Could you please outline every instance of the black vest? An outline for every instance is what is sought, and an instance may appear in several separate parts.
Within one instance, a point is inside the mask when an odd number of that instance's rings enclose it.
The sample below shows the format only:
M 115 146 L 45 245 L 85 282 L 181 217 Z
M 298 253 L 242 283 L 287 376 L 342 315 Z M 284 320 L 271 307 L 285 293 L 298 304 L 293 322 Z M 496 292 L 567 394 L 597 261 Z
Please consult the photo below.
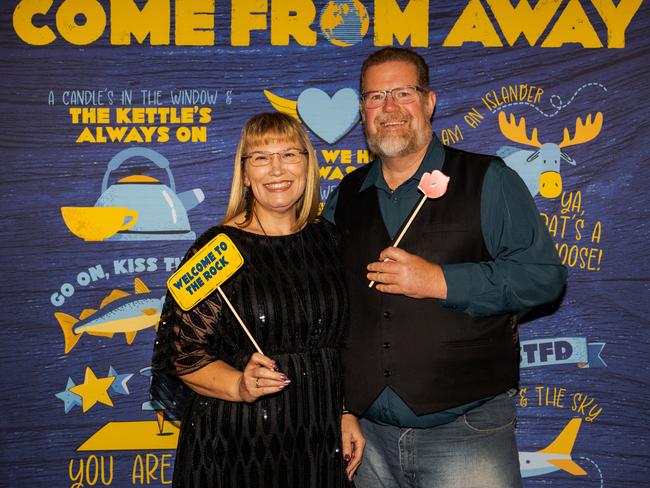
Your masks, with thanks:
M 350 297 L 350 329 L 343 352 L 345 398 L 346 408 L 360 415 L 375 399 L 384 388 L 389 386 L 419 415 L 446 409 L 498 394 L 516 386 L 519 378 L 519 343 L 515 315 L 472 317 L 461 311 L 442 306 L 439 301 L 431 299 L 415 299 L 399 295 L 384 294 L 368 287 L 366 265 L 377 260 L 381 251 L 391 244 L 377 201 L 377 189 L 373 186 L 358 192 L 371 166 L 369 165 L 346 176 L 340 184 L 335 220 L 344 240 L 344 261 Z M 488 261 L 492 260 L 482 238 L 480 206 L 483 178 L 492 158 L 447 148 L 442 171 L 451 178 L 446 194 L 438 200 L 427 200 L 398 247 L 434 263 L 445 264 Z

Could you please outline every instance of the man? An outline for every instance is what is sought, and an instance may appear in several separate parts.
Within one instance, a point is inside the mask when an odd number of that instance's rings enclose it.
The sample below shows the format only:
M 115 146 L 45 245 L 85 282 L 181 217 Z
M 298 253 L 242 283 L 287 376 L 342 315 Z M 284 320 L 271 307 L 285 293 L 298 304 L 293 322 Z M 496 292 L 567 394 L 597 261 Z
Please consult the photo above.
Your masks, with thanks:
M 394 487 L 505 488 L 522 486 L 514 431 L 515 409 L 513 398 L 518 383 L 519 345 L 516 318 L 532 307 L 556 299 L 563 291 L 566 275 L 531 197 L 521 179 L 499 159 L 446 147 L 433 135 L 430 123 L 437 97 L 429 87 L 428 67 L 421 57 L 408 49 L 386 48 L 372 54 L 361 67 L 361 113 L 369 148 L 379 158 L 345 177 L 327 202 L 323 216 L 337 224 L 343 235 L 346 271 L 351 301 L 350 331 L 343 351 L 345 408 L 359 417 L 366 442 L 363 460 L 354 480 L 358 488 Z M 423 173 L 438 169 L 451 178 L 446 192 L 440 199 L 427 200 L 397 249 L 390 245 L 421 196 L 416 187 Z

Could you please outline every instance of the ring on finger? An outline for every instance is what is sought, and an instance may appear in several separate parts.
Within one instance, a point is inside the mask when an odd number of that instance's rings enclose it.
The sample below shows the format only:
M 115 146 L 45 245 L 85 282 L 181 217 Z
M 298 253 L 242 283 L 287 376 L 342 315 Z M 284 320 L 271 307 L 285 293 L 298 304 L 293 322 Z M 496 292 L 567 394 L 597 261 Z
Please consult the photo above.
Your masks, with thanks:
M 260 388 L 259 379 L 261 378 L 257 377 L 259 378 L 256 378 L 255 384 L 256 388 Z

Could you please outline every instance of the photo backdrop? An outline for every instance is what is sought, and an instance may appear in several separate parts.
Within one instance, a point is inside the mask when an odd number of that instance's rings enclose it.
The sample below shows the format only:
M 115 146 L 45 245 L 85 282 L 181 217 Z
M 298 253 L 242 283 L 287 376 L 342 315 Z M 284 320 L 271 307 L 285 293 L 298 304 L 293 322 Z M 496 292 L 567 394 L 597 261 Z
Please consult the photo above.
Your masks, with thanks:
M 648 300 L 648 159 L 650 14 L 642 0 L 476 0 L 449 2 L 434 0 L 175 0 L 27 0 L 2 2 L 0 9 L 1 50 L 2 246 L 2 399 L 0 485 L 13 487 L 160 486 L 170 484 L 178 430 L 171 422 L 159 423 L 148 393 L 152 345 L 166 281 L 195 237 L 221 220 L 225 210 L 240 127 L 257 112 L 280 110 L 300 119 L 318 150 L 323 201 L 346 174 L 370 161 L 358 115 L 359 67 L 369 52 L 386 45 L 411 47 L 427 59 L 438 100 L 433 126 L 442 141 L 458 148 L 499 155 L 523 177 L 569 271 L 567 291 L 557 310 L 542 310 L 523 324 L 517 433 L 525 487 L 636 487 L 648 483 Z

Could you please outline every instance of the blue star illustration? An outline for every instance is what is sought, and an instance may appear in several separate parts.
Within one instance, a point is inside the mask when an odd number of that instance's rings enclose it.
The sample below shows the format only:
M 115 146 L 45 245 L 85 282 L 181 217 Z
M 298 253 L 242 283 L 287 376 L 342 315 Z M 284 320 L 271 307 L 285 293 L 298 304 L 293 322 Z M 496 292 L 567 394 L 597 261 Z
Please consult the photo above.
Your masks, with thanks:
M 72 387 L 76 386 L 73 380 L 69 376 L 68 380 L 67 385 L 65 390 L 54 395 L 64 402 L 64 410 L 66 415 L 74 406 L 82 406 L 82 400 L 80 396 L 76 394 L 69 391 Z
M 111 384 L 110 389 L 116 393 L 126 395 L 130 394 L 127 383 L 133 376 L 133 374 L 118 374 L 116 370 L 111 366 L 110 366 L 108 374 L 109 377 L 115 377 L 115 381 Z

